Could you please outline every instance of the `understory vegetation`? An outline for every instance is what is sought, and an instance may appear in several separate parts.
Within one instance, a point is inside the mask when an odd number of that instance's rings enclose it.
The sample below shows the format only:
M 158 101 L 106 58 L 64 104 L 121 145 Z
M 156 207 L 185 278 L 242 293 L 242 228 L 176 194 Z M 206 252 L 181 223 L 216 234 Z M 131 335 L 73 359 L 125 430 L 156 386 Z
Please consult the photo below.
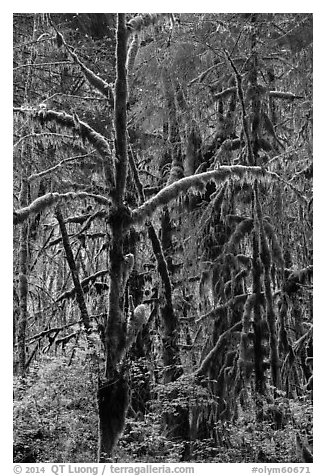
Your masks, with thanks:
M 196 438 L 187 442 L 169 437 L 168 432 L 162 431 L 161 414 L 177 414 L 181 410 L 188 412 L 195 406 L 205 420 L 210 418 L 208 410 L 214 402 L 214 397 L 200 387 L 195 388 L 192 382 L 183 383 L 173 388 L 152 388 L 153 395 L 160 393 L 160 401 L 153 399 L 147 401 L 148 411 L 142 416 L 130 412 L 127 418 L 124 432 L 117 446 L 114 462 L 179 462 L 183 461 L 200 463 L 287 462 L 303 462 L 298 455 L 296 440 L 296 432 L 305 437 L 312 434 L 312 407 L 310 399 L 303 397 L 296 400 L 286 398 L 285 393 L 281 391 L 271 404 L 267 401 L 262 402 L 263 414 L 259 422 L 256 418 L 253 406 L 240 411 L 238 417 L 232 421 L 226 422 L 216 421 L 212 427 L 212 435 L 207 438 Z M 96 398 L 97 378 L 91 370 L 87 356 L 84 351 L 79 351 L 74 364 L 70 364 L 68 357 L 59 357 L 45 358 L 31 367 L 28 377 L 23 384 L 18 377 L 14 383 L 15 400 L 14 405 L 14 457 L 16 461 L 37 462 L 95 462 L 97 457 L 97 443 L 98 415 Z M 139 368 L 133 368 L 133 392 L 142 387 L 145 376 Z M 171 391 L 176 393 L 177 397 L 172 400 L 168 397 Z

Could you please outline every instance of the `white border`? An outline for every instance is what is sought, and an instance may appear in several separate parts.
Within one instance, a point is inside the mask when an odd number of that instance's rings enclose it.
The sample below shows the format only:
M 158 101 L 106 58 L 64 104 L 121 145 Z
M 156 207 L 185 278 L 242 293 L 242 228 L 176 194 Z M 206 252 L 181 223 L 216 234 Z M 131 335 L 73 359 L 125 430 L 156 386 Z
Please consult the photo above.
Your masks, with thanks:
M 12 89 L 12 14 L 19 12 L 90 12 L 110 11 L 145 12 L 171 11 L 176 12 L 243 12 L 248 11 L 271 12 L 314 12 L 314 195 L 314 254 L 315 258 L 314 263 L 314 357 L 315 388 L 314 397 L 314 462 L 311 469 L 312 474 L 325 475 L 324 459 L 325 429 L 325 412 L 324 404 L 325 392 L 325 349 L 326 331 L 325 327 L 326 309 L 323 299 L 326 292 L 325 285 L 325 216 L 325 205 L 326 173 L 325 169 L 326 153 L 326 105 L 325 40 L 326 26 L 325 9 L 320 1 L 274 1 L 269 4 L 260 2 L 219 2 L 174 2 L 169 1 L 159 4 L 151 2 L 103 2 L 89 3 L 56 1 L 52 3 L 15 1 L 7 3 L 3 6 L 1 18 L 1 90 L 2 95 L 1 120 L 1 146 L 0 160 L 1 172 L 0 176 L 1 232 L 0 260 L 1 266 L 0 278 L 1 306 L 0 360 L 1 376 L 1 431 L 0 462 L 9 466 L 1 471 L 5 475 L 12 473 L 12 291 Z M 196 465 L 195 474 L 216 474 L 217 469 L 222 475 L 233 474 L 249 474 L 251 465 L 240 464 L 220 464 L 217 468 L 215 464 Z M 116 5 L 119 9 L 113 10 Z

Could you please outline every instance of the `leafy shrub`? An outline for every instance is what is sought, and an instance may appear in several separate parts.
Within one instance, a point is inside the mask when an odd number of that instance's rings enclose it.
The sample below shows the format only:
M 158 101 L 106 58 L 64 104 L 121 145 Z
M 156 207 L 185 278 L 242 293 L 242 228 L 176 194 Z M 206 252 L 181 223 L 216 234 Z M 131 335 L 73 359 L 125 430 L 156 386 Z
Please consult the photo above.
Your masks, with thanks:
M 97 440 L 97 425 L 96 386 L 86 355 L 81 351 L 77 351 L 80 357 L 74 360 L 73 365 L 69 365 L 68 357 L 44 357 L 34 364 L 24 381 L 18 378 L 14 379 L 14 462 L 21 462 L 27 458 L 40 462 L 96 462 Z

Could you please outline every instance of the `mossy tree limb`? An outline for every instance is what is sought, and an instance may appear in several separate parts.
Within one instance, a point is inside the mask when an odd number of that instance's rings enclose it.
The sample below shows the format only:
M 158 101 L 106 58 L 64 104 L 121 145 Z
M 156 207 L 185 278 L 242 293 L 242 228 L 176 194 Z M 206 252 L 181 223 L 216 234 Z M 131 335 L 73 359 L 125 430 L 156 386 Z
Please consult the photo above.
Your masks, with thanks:
M 49 193 L 37 198 L 29 205 L 13 211 L 13 224 L 16 225 L 23 222 L 32 215 L 43 211 L 55 204 L 61 201 L 66 201 L 72 199 L 81 199 L 90 198 L 103 205 L 106 205 L 108 208 L 111 204 L 111 201 L 105 197 L 100 195 L 85 193 L 87 192 L 69 192 L 62 194 L 56 192 L 52 193 Z
M 221 348 L 229 337 L 232 332 L 239 332 L 242 328 L 242 321 L 239 321 L 220 335 L 215 345 L 207 355 L 202 362 L 200 366 L 195 373 L 196 377 L 201 377 L 206 376 L 208 372 L 212 363 L 217 355 L 221 350 Z
M 218 184 L 222 183 L 232 177 L 236 179 L 253 182 L 255 178 L 269 179 L 269 172 L 258 166 L 249 166 L 236 165 L 232 166 L 221 166 L 216 170 L 205 172 L 180 179 L 165 187 L 154 196 L 145 202 L 139 207 L 132 212 L 132 218 L 135 223 L 143 223 L 146 219 L 151 217 L 154 212 L 159 208 L 167 204 L 181 195 L 192 189 L 201 192 L 205 190 L 206 184 L 212 181 Z
M 51 24 L 55 30 L 57 34 L 57 40 L 58 46 L 64 46 L 66 50 L 69 54 L 76 64 L 78 64 L 85 77 L 92 86 L 104 96 L 107 98 L 111 107 L 113 106 L 113 94 L 110 85 L 104 80 L 97 75 L 84 64 L 76 53 L 66 42 L 61 32 L 60 33 L 55 24 L 50 20 Z

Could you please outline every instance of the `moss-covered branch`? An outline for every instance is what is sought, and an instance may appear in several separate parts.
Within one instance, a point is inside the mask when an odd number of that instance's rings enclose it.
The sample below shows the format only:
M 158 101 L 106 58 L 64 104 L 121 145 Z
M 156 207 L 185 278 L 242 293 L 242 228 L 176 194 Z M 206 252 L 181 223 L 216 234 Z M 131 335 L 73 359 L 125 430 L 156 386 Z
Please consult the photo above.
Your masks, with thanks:
M 128 87 L 129 97 L 130 95 L 130 91 L 132 87 L 134 66 L 136 59 L 139 47 L 139 39 L 138 34 L 134 34 L 134 35 L 128 49 L 127 59 L 126 64 L 128 80 Z
M 302 96 L 298 96 L 294 94 L 289 92 L 275 91 L 269 91 L 268 93 L 269 97 L 271 97 L 277 99 L 283 99 L 292 101 L 296 99 L 304 99 L 304 97 Z
M 69 192 L 62 194 L 56 192 L 52 193 L 49 193 L 38 198 L 33 201 L 29 206 L 13 211 L 13 224 L 16 225 L 25 221 L 30 215 L 35 214 L 41 212 L 55 204 L 61 201 L 66 201 L 72 199 L 81 199 L 90 198 L 94 200 L 98 203 L 104 205 L 108 207 L 111 205 L 111 201 L 105 197 L 100 195 L 92 194 L 84 192 Z
M 141 14 L 136 16 L 130 20 L 127 24 L 127 28 L 129 35 L 135 32 L 140 32 L 145 28 L 149 26 L 154 25 L 162 18 L 167 17 L 174 23 L 174 19 L 173 14 L 169 13 L 152 13 L 148 14 Z
M 58 112 L 41 107 L 40 109 L 30 108 L 14 108 L 14 113 L 22 114 L 39 123 L 43 126 L 48 123 L 54 123 L 58 126 L 71 130 L 83 140 L 87 140 L 97 151 L 103 160 L 105 167 L 106 178 L 109 187 L 115 186 L 115 165 L 110 145 L 107 139 L 96 131 L 86 123 L 80 120 L 77 114 L 70 115 L 63 112 Z
M 41 107 L 40 109 L 30 108 L 20 108 L 14 107 L 12 112 L 28 116 L 33 120 L 40 123 L 42 126 L 52 122 L 61 127 L 72 130 L 82 138 L 87 140 L 94 146 L 101 156 L 111 155 L 111 149 L 107 140 L 86 123 L 82 121 L 75 115 L 70 115 L 64 112 L 59 112 Z
M 214 360 L 215 356 L 220 352 L 222 346 L 225 342 L 225 340 L 229 337 L 232 332 L 239 332 L 242 328 L 242 321 L 239 321 L 230 328 L 221 334 L 212 350 L 210 351 L 202 362 L 200 366 L 194 374 L 198 377 L 205 376 L 208 372 L 211 364 Z
M 198 323 L 209 318 L 214 318 L 219 317 L 224 315 L 228 308 L 234 308 L 242 304 L 244 304 L 248 297 L 247 293 L 243 294 L 241 294 L 234 296 L 226 302 L 214 308 L 208 312 L 198 317 L 195 322 Z
M 111 88 L 109 84 L 99 76 L 91 70 L 82 62 L 78 56 L 73 50 L 66 42 L 62 34 L 58 30 L 51 20 L 51 23 L 57 34 L 57 42 L 59 47 L 63 45 L 75 63 L 78 64 L 85 77 L 92 86 L 104 96 L 108 99 L 110 105 L 113 107 L 113 93 Z
M 101 270 L 83 279 L 80 283 L 83 290 L 85 292 L 89 284 L 94 283 L 97 278 L 105 276 L 109 273 L 109 269 L 104 269 L 106 270 Z M 71 298 L 75 296 L 75 291 L 76 293 L 75 287 L 61 294 L 55 301 L 57 303 L 65 299 Z
M 135 223 L 142 223 L 154 213 L 156 209 L 165 205 L 183 193 L 185 194 L 191 189 L 201 192 L 205 190 L 206 184 L 213 181 L 217 184 L 222 183 L 230 178 L 236 178 L 251 182 L 256 178 L 268 177 L 268 173 L 263 168 L 256 166 L 221 166 L 215 170 L 206 172 L 183 178 L 165 187 L 153 197 L 148 200 L 143 204 L 132 212 L 132 218 Z
M 32 343 L 43 338 L 44 337 L 54 333 L 57 334 L 61 331 L 78 324 L 82 323 L 81 319 L 80 321 L 75 321 L 71 323 L 58 327 L 54 327 L 40 332 L 31 337 L 27 342 Z

